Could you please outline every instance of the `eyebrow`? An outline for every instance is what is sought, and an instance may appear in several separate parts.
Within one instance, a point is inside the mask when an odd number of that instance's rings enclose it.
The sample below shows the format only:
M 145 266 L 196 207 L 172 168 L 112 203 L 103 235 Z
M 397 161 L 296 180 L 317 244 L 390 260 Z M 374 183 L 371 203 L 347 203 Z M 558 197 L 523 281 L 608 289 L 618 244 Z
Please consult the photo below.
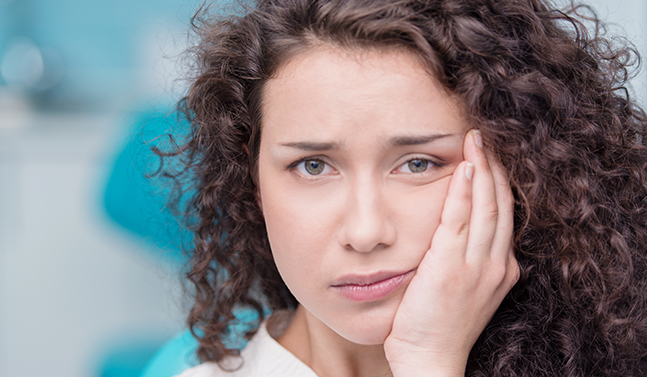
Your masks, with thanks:
M 288 143 L 283 143 L 279 145 L 283 146 L 298 149 L 306 151 L 326 151 L 331 150 L 340 149 L 340 145 L 338 143 L 328 142 L 292 142 Z
M 454 136 L 454 134 L 430 134 L 432 135 L 414 136 L 403 136 L 391 138 L 388 142 L 388 145 L 397 146 L 401 146 L 418 145 L 430 143 L 439 139 Z
M 430 134 L 432 135 L 412 136 L 399 136 L 391 138 L 387 141 L 387 145 L 396 146 L 401 146 L 420 145 L 430 143 L 439 139 L 454 136 L 454 134 Z M 322 151 L 337 150 L 341 149 L 341 145 L 339 143 L 331 142 L 290 142 L 288 143 L 280 143 L 281 146 L 293 148 L 308 151 Z

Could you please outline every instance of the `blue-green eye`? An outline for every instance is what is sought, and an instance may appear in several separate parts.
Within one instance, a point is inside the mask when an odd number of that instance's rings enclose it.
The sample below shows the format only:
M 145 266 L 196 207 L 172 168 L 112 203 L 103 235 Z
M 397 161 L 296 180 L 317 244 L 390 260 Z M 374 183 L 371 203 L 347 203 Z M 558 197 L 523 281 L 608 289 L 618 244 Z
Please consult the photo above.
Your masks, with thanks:
M 305 175 L 315 176 L 316 175 L 326 174 L 330 172 L 331 167 L 323 161 L 318 159 L 306 159 L 299 162 L 296 166 L 297 170 L 301 173 Z
M 411 159 L 398 167 L 396 170 L 401 173 L 422 173 L 426 171 L 435 165 L 432 161 L 424 159 Z
M 415 159 L 408 162 L 408 167 L 410 171 L 416 173 L 423 172 L 427 169 L 428 161 L 424 160 Z

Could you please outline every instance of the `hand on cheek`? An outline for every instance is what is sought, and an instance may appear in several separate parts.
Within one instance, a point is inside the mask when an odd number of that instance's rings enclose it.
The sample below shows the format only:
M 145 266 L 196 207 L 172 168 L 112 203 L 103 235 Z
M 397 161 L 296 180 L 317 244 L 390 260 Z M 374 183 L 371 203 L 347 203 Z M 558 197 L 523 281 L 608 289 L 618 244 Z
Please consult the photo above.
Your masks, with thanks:
M 519 278 L 519 268 L 512 249 L 513 223 L 513 198 L 510 186 L 501 166 L 488 159 L 483 148 L 479 132 L 472 130 L 466 134 L 463 148 L 465 160 L 455 169 L 444 204 L 440 223 L 432 239 L 431 246 L 423 259 L 402 300 L 395 317 L 392 330 L 384 344 L 386 354 L 394 376 L 421 376 L 425 373 L 436 376 L 463 376 L 469 352 L 505 296 Z

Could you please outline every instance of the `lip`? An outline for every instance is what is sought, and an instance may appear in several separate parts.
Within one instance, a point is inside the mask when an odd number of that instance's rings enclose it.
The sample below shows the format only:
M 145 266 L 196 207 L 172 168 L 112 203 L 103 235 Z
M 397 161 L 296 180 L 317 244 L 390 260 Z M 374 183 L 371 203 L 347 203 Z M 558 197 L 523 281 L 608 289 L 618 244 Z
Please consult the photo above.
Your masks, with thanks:
M 404 272 L 392 272 L 386 271 L 368 275 L 347 275 L 337 280 L 331 287 L 335 290 L 342 296 L 353 301 L 363 302 L 379 300 L 388 296 L 406 283 L 414 274 L 415 269 Z

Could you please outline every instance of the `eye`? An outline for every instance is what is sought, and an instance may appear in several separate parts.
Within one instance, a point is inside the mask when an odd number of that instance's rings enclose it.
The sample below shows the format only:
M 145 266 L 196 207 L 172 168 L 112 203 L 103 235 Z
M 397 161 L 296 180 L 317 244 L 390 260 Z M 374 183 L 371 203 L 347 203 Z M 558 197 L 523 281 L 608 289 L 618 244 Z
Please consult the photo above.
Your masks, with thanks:
M 318 159 L 304 159 L 296 164 L 296 169 L 302 174 L 308 176 L 314 176 L 323 174 L 327 174 L 331 172 L 331 167 L 323 161 Z
M 425 159 L 411 159 L 398 167 L 396 170 L 400 173 L 422 173 L 426 171 L 437 164 L 429 160 Z

